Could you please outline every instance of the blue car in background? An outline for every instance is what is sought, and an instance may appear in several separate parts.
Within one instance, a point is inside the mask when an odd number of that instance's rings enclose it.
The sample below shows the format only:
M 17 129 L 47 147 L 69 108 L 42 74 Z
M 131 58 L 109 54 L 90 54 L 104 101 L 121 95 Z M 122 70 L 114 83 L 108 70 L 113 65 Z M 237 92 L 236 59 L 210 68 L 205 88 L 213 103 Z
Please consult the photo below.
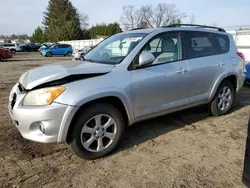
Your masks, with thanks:
M 55 55 L 56 56 L 72 56 L 72 54 L 73 50 L 71 45 L 65 44 L 55 44 L 50 47 L 42 50 L 41 50 L 40 54 L 47 57 L 51 57 Z
M 246 72 L 246 76 L 245 83 L 248 85 L 250 85 L 250 62 L 248 62 L 245 66 Z

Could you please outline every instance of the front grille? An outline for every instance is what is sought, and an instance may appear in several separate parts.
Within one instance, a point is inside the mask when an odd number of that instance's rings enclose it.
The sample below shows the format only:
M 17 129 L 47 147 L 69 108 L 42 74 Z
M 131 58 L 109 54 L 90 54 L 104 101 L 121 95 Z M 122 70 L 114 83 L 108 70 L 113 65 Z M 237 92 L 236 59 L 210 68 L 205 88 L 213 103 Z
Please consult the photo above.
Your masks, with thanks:
M 13 95 L 13 97 L 11 103 L 11 109 L 13 109 L 16 102 L 16 101 L 17 96 L 15 92 Z

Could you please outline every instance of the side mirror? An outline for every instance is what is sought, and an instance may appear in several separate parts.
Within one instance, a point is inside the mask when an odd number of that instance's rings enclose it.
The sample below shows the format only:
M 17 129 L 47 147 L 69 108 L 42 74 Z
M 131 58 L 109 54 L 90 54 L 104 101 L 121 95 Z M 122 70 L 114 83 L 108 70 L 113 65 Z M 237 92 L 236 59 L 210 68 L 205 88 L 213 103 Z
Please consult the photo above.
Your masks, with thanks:
M 154 55 L 150 52 L 142 52 L 139 57 L 139 66 L 144 66 L 152 63 L 155 59 Z

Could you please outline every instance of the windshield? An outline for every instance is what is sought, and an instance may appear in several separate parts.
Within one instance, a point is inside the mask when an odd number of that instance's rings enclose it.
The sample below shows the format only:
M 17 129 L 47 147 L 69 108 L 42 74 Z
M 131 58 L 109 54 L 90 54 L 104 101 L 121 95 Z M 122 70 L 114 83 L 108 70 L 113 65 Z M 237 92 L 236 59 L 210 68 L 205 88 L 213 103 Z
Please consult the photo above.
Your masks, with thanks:
M 105 40 L 100 43 L 84 56 L 84 59 L 87 61 L 99 63 L 114 64 L 119 64 L 136 46 L 142 39 L 144 37 L 148 34 L 146 33 L 124 33 L 120 34 L 114 35 Z
M 56 44 L 49 46 L 50 49 L 54 48 L 56 45 Z

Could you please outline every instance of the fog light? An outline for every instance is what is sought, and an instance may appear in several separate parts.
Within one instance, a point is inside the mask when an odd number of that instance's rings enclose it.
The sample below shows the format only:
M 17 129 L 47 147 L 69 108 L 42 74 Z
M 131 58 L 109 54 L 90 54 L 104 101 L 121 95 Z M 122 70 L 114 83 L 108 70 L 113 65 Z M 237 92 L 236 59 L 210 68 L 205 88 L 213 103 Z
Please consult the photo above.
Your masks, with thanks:
M 44 135 L 45 133 L 45 128 L 43 124 L 41 122 L 39 125 L 39 129 Z

